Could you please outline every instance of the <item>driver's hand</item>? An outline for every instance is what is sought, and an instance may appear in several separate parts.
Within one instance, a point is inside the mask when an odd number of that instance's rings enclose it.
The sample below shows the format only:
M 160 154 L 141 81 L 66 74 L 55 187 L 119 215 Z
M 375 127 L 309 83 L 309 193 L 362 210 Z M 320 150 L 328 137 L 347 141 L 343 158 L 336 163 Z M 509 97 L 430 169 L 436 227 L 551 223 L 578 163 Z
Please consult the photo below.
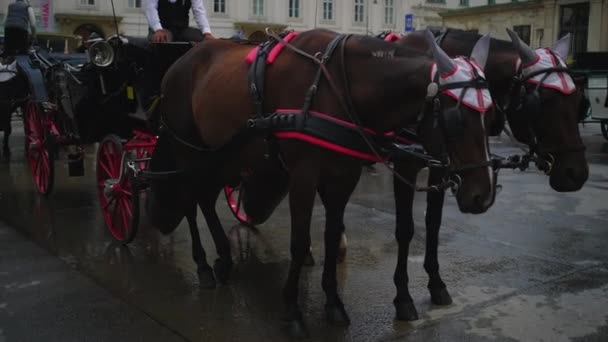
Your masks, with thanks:
M 169 38 L 169 35 L 167 31 L 168 30 L 162 29 L 155 32 L 152 39 L 154 43 L 161 43 L 168 42 Z
M 206 33 L 203 35 L 205 39 L 215 39 L 215 37 L 210 33 Z

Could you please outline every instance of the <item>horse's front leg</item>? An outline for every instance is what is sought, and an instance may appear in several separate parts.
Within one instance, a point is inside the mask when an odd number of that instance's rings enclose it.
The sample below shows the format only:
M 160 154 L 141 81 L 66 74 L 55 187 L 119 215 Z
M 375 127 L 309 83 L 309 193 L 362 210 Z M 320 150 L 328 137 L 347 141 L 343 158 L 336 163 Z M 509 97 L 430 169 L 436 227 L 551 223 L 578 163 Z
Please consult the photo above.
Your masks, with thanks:
M 396 269 L 394 275 L 394 283 L 397 290 L 397 294 L 393 302 L 396 309 L 396 318 L 399 320 L 412 321 L 418 319 L 418 314 L 412 298 L 409 292 L 408 285 L 409 280 L 407 270 L 407 266 L 409 251 L 409 246 L 414 234 L 414 224 L 412 211 L 415 191 L 410 185 L 406 184 L 396 177 L 394 177 L 394 191 L 396 214 L 396 227 L 395 234 L 398 245 L 398 257 Z M 419 168 L 406 162 L 395 162 L 395 170 L 411 184 L 415 184 L 417 175 Z
M 428 288 L 430 292 L 432 302 L 437 305 L 448 305 L 452 303 L 452 299 L 444 282 L 443 282 L 439 273 L 438 255 L 439 233 L 442 220 L 442 214 L 445 192 L 429 192 L 427 195 L 427 208 L 425 221 L 426 225 L 426 246 L 424 263 L 424 267 L 429 277 Z M 428 185 L 440 183 L 444 175 L 443 170 L 431 169 L 429 175 Z
M 214 263 L 214 271 L 218 281 L 222 284 L 228 280 L 232 266 L 232 259 L 230 247 L 230 243 L 217 214 L 215 206 L 221 187 L 217 187 L 207 196 L 199 199 L 199 205 L 202 211 L 215 244 L 217 253 L 219 257 Z
M 298 304 L 298 299 L 299 283 L 301 271 L 305 258 L 310 249 L 310 227 L 319 174 L 319 168 L 316 162 L 301 162 L 295 167 L 290 167 L 290 173 L 289 202 L 291 218 L 291 244 L 290 248 L 291 256 L 291 261 L 287 279 L 283 292 L 284 301 L 286 306 L 286 310 L 284 318 L 288 325 L 288 332 L 290 336 L 300 338 L 308 336 L 308 332 L 304 323 L 303 317 Z
M 322 279 L 322 286 L 326 296 L 326 310 L 327 318 L 330 324 L 344 326 L 350 324 L 350 320 L 338 293 L 337 287 L 336 266 L 338 261 L 341 238 L 345 230 L 344 221 L 344 211 L 350 197 L 358 182 L 361 172 L 360 166 L 358 169 L 353 169 L 353 172 L 346 175 L 342 174 L 338 177 L 327 178 L 323 178 L 319 188 L 319 193 L 326 211 L 325 240 L 325 260 Z
M 197 215 L 196 208 L 196 204 L 195 204 L 185 212 L 188 223 L 192 241 L 192 255 L 194 260 L 197 265 L 197 272 L 199 279 L 200 286 L 204 288 L 215 288 L 216 284 L 212 269 L 207 262 L 205 250 L 202 245 L 196 220 Z
M 8 118 L 3 129 L 4 133 L 3 140 L 3 149 L 2 153 L 3 157 L 6 161 L 9 161 L 11 157 L 11 153 L 9 143 L 10 136 L 12 132 L 11 119 L 12 114 L 11 114 L 9 109 Z

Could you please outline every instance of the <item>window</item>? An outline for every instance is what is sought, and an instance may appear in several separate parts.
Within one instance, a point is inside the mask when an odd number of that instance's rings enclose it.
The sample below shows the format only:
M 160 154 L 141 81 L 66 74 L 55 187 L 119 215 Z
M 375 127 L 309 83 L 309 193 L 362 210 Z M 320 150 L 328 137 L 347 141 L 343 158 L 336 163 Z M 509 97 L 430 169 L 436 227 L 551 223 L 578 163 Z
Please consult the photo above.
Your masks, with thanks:
M 220 13 L 225 14 L 226 12 L 226 0 L 214 0 L 213 3 L 213 12 L 216 13 Z
M 469 0 L 459 0 L 459 6 L 469 6 Z
M 0 33 L 4 33 L 4 25 L 5 15 L 2 13 L 0 13 Z
M 531 28 L 530 25 L 517 25 L 513 27 L 513 30 L 521 39 L 523 41 L 528 45 L 530 45 L 531 32 Z
M 142 0 L 128 0 L 128 7 L 131 8 L 141 8 L 141 6 Z
M 393 25 L 395 24 L 394 5 L 394 0 L 385 0 L 384 3 L 384 21 L 385 25 Z
M 323 0 L 323 8 L 322 19 L 325 21 L 333 21 L 334 19 L 334 0 Z
M 354 0 L 354 22 L 357 23 L 363 23 L 365 20 L 365 1 L 367 0 Z
M 257 16 L 260 17 L 264 16 L 264 0 L 253 0 L 253 12 L 252 10 L 253 16 Z
M 494 0 L 488 0 L 488 5 L 495 5 L 496 3 L 496 1 Z
M 301 9 L 300 4 L 300 0 L 289 0 L 289 4 L 288 15 L 289 18 L 300 18 L 300 11 Z
M 87 6 L 94 6 L 96 5 L 95 0 L 80 0 L 80 5 Z
M 446 2 L 445 0 L 427 0 L 428 3 L 443 4 L 447 3 Z

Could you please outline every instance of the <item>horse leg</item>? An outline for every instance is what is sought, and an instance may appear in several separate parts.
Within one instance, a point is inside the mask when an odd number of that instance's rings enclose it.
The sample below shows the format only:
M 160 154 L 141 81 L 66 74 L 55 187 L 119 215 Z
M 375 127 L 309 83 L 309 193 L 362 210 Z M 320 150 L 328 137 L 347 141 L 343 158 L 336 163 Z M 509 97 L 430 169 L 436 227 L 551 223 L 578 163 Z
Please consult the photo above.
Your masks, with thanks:
M 340 178 L 335 178 L 323 183 L 319 188 L 319 193 L 326 211 L 325 242 L 325 260 L 322 278 L 322 286 L 326 296 L 326 310 L 327 318 L 330 324 L 344 326 L 350 324 L 350 320 L 344 308 L 344 306 L 338 294 L 337 287 L 336 267 L 341 238 L 345 230 L 344 219 L 344 213 L 346 205 L 360 177 L 360 169 L 357 174 L 353 174 L 348 177 L 341 176 Z
M 9 108 L 6 121 L 3 128 L 4 133 L 3 140 L 3 147 L 2 154 L 5 160 L 9 161 L 11 157 L 11 153 L 9 145 L 9 139 L 12 132 L 11 119 L 11 115 L 10 110 Z
M 439 305 L 448 305 L 452 303 L 452 299 L 445 284 L 442 280 L 439 273 L 438 254 L 439 232 L 442 219 L 442 212 L 444 201 L 445 191 L 439 192 L 429 192 L 427 195 L 427 210 L 425 219 L 426 227 L 426 246 L 424 263 L 424 267 L 429 277 L 428 288 L 430 292 L 432 303 Z M 429 184 L 436 184 L 440 182 L 443 177 L 443 170 L 431 169 L 428 180 Z
M 393 178 L 396 215 L 396 229 L 395 234 L 398 245 L 398 257 L 396 269 L 394 275 L 394 283 L 397 290 L 397 294 L 393 301 L 396 309 L 396 316 L 397 320 L 413 321 L 418 319 L 418 314 L 408 288 L 408 280 L 407 266 L 409 251 L 409 246 L 414 234 L 414 224 L 412 211 L 414 196 L 414 190 L 409 186 L 396 177 Z M 396 171 L 411 184 L 416 184 L 416 176 L 419 169 L 404 163 L 399 162 L 395 164 Z
M 216 284 L 212 269 L 207 262 L 205 250 L 202 245 L 196 220 L 197 213 L 195 204 L 191 209 L 187 211 L 186 217 L 188 222 L 192 241 L 192 255 L 194 260 L 197 265 L 197 273 L 199 277 L 199 283 L 202 288 L 215 288 Z
M 218 281 L 222 284 L 228 280 L 232 266 L 232 259 L 229 241 L 217 214 L 215 207 L 216 201 L 220 191 L 220 188 L 212 195 L 199 201 L 199 206 L 202 211 L 215 244 L 217 253 L 219 258 L 215 260 L 214 266 L 213 268 Z
M 291 220 L 291 241 L 290 243 L 291 261 L 287 279 L 283 291 L 283 295 L 285 306 L 285 310 L 284 320 L 288 325 L 288 331 L 291 336 L 300 338 L 307 337 L 308 333 L 298 303 L 299 282 L 301 271 L 306 255 L 310 249 L 310 226 L 317 186 L 318 178 L 318 165 L 310 165 L 312 167 L 305 167 L 309 165 L 300 165 L 298 167 L 290 168 L 291 172 L 290 182 L 289 201 Z

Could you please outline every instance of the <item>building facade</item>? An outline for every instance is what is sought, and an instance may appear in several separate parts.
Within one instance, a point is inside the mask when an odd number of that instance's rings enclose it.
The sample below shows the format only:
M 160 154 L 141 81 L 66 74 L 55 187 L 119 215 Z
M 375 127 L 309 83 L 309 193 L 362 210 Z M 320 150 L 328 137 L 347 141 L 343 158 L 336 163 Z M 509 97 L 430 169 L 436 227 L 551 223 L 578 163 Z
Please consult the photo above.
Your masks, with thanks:
M 584 52 L 608 51 L 608 0 L 535 0 L 516 2 L 495 3 L 491 0 L 487 0 L 485 4 L 459 9 L 453 9 L 440 13 L 444 26 L 476 31 L 480 33 L 491 33 L 493 37 L 508 39 L 505 27 L 513 29 L 528 43 L 533 47 L 544 47 L 548 46 L 567 33 L 571 33 L 573 37 L 571 50 L 574 54 Z
M 427 27 L 453 27 L 485 33 L 491 33 L 494 37 L 507 39 L 505 27 L 513 29 L 533 47 L 549 45 L 567 32 L 574 34 L 573 47 L 574 52 L 597 51 L 608 51 L 608 0 L 530 0 L 526 1 L 508 0 L 204 0 L 214 35 L 218 37 L 230 37 L 236 35 L 246 38 L 264 38 L 264 28 L 305 30 L 315 28 L 325 28 L 341 32 L 364 34 L 377 34 L 386 30 L 400 32 L 423 29 Z M 147 22 L 142 10 L 145 0 L 30 0 L 35 9 L 40 30 L 81 35 L 86 38 L 86 34 L 92 30 L 107 36 L 115 33 L 117 29 L 122 34 L 134 36 L 146 36 L 148 32 Z M 0 23 L 3 21 L 10 0 L 0 0 Z M 112 3 L 117 17 L 113 16 Z
M 286 28 L 304 30 L 320 27 L 342 32 L 365 34 L 376 34 L 386 30 L 405 32 L 406 13 L 410 15 L 410 29 L 422 29 L 428 26 L 441 26 L 441 18 L 437 13 L 448 8 L 458 8 L 457 0 L 448 0 L 448 4 L 443 0 L 204 0 L 214 34 L 219 37 L 230 37 L 238 34 L 246 38 L 262 34 L 266 27 L 278 29 Z M 40 20 L 44 18 L 51 22 L 44 29 L 68 34 L 79 33 L 85 28 L 94 28 L 106 35 L 112 34 L 116 31 L 112 9 L 112 0 L 30 0 Z M 148 33 L 147 23 L 142 11 L 145 0 L 113 0 L 119 30 L 123 35 L 144 36 Z M 0 0 L 0 22 L 2 22 L 8 5 L 11 0 Z

